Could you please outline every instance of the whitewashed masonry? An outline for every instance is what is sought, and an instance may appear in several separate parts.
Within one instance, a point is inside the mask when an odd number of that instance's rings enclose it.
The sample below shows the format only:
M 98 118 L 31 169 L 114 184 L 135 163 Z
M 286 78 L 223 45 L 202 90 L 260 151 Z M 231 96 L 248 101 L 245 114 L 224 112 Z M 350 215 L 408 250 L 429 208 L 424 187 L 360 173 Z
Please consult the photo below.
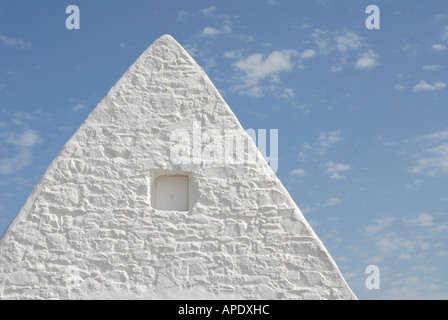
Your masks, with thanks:
M 193 123 L 199 123 L 203 130 L 234 130 L 239 135 L 247 135 L 237 119 L 202 69 L 170 35 L 164 35 L 150 46 L 111 89 L 57 155 L 0 241 L 0 299 L 301 299 L 356 299 L 333 260 L 279 180 L 261 156 L 257 162 L 244 164 L 211 163 L 173 164 L 170 157 L 170 133 L 177 128 L 191 129 Z

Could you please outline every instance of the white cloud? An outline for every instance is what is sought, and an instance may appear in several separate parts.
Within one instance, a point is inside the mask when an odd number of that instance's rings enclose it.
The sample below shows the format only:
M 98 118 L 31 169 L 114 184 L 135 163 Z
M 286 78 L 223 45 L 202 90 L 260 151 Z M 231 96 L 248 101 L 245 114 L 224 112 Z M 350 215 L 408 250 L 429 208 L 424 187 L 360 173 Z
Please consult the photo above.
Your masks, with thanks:
M 319 49 L 320 53 L 326 55 L 330 53 L 330 52 L 334 50 L 334 46 L 332 43 L 332 39 L 330 34 L 328 30 L 315 29 L 311 35 L 313 39 L 313 40 Z
M 400 255 L 399 253 L 399 258 L 405 260 L 409 260 L 411 257 L 412 256 L 408 253 L 401 253 Z
M 6 84 L 2 82 L 1 84 L 0 82 L 0 91 L 2 91 L 5 87 L 6 89 Z
M 446 45 L 438 43 L 437 43 L 433 45 L 432 48 L 433 50 L 438 51 L 442 51 L 447 49 Z
M 255 97 L 262 97 L 266 92 L 270 92 L 277 96 L 284 98 L 291 101 L 295 96 L 293 89 L 289 88 L 282 88 L 278 85 L 281 83 L 280 77 L 280 73 L 284 72 L 291 71 L 294 65 L 292 57 L 299 54 L 294 50 L 283 50 L 281 51 L 274 51 L 266 56 L 261 53 L 250 54 L 247 58 L 242 58 L 236 61 L 233 65 L 235 69 L 241 72 L 235 76 L 238 83 L 234 86 L 234 90 L 240 94 Z M 259 83 L 266 78 L 268 81 L 267 83 L 261 84 Z M 230 53 L 226 56 L 232 56 L 234 53 Z
M 232 30 L 230 26 L 228 25 L 224 25 L 222 28 L 222 30 L 223 32 L 228 34 L 231 33 Z
M 418 265 L 412 268 L 415 270 L 417 270 L 424 273 L 427 273 L 436 271 L 438 268 L 435 266 L 422 265 Z
M 25 41 L 21 39 L 10 37 L 0 34 L 0 42 L 5 46 L 13 47 L 17 47 L 21 49 L 29 49 L 33 46 L 32 45 L 30 41 Z
M 186 21 L 191 15 L 188 11 L 180 10 L 177 15 L 176 19 L 178 22 L 185 21 Z
M 376 53 L 371 50 L 369 50 L 361 55 L 361 57 L 356 61 L 355 66 L 356 69 L 365 70 L 369 70 L 379 65 L 380 64 L 376 61 L 379 57 Z
M 199 10 L 203 15 L 207 17 L 211 17 L 215 16 L 215 15 L 217 12 L 217 10 L 215 6 L 213 6 Z
M 302 143 L 302 148 L 306 150 L 311 150 L 312 148 L 312 147 L 309 143 L 305 142 L 306 143 Z
M 240 34 L 232 34 L 232 30 L 230 26 L 230 24 L 224 24 L 223 26 L 218 29 L 214 27 L 208 26 L 204 27 L 204 29 L 199 33 L 199 37 L 215 39 L 222 35 L 232 35 L 234 39 L 238 39 L 242 41 L 248 42 L 253 40 L 251 36 L 247 36 Z
M 26 148 L 22 148 L 17 154 L 11 157 L 0 159 L 0 174 L 10 174 L 30 164 L 32 159 L 32 154 L 30 150 Z
M 325 173 L 332 173 L 345 171 L 350 170 L 350 165 L 346 164 L 339 164 L 332 162 L 334 161 L 328 161 L 324 166 L 328 168 L 325 171 Z
M 444 233 L 444 234 L 448 232 L 448 223 L 442 223 L 444 224 L 439 224 L 434 227 L 430 229 L 430 234 L 440 233 Z
M 418 53 L 418 48 L 417 44 L 413 44 L 407 43 L 401 47 L 403 51 L 407 53 L 412 56 L 416 56 Z
M 443 40 L 448 40 L 448 26 L 447 24 L 444 28 L 444 29 L 440 38 Z
M 331 72 L 339 72 L 343 70 L 343 67 L 340 65 L 335 65 L 337 66 L 332 66 L 330 69 Z
M 432 226 L 433 224 L 433 218 L 430 214 L 426 213 L 421 213 L 415 218 L 408 219 L 403 217 L 401 220 L 405 223 L 408 224 L 410 224 L 418 226 Z
M 300 159 L 304 159 L 310 157 L 316 157 L 324 155 L 330 147 L 342 140 L 341 136 L 341 132 L 339 129 L 337 130 L 322 132 L 320 132 L 317 141 L 313 143 L 302 143 L 301 148 L 302 146 L 303 151 L 298 154 Z
M 394 90 L 399 91 L 404 91 L 406 88 L 406 86 L 402 84 L 398 84 L 394 86 Z
M 328 198 L 330 199 L 326 201 L 323 205 L 324 207 L 333 206 L 341 203 L 341 200 L 335 197 L 330 197 L 332 198 Z
M 296 96 L 296 95 L 294 91 L 292 88 L 285 88 L 283 91 L 279 96 L 287 100 L 293 100 Z
M 339 198 L 332 196 L 334 197 L 331 197 L 326 201 L 322 203 L 317 203 L 314 205 L 310 207 L 303 207 L 303 210 L 302 210 L 304 214 L 307 214 L 311 212 L 316 211 L 320 209 L 329 207 L 337 205 L 341 203 L 342 202 Z
M 329 179 L 332 180 L 339 180 L 347 178 L 339 173 L 350 170 L 352 170 L 351 169 L 350 165 L 346 164 L 341 164 L 335 163 L 332 161 L 330 161 L 323 165 L 327 169 L 323 172 L 330 175 Z
M 427 150 L 420 151 L 417 153 L 418 157 L 417 165 L 410 168 L 410 172 L 431 175 L 429 176 L 444 174 L 448 174 L 448 128 L 428 134 L 419 136 L 407 142 L 413 143 L 417 143 L 423 146 Z
M 306 174 L 306 172 L 302 169 L 296 169 L 292 170 L 289 174 L 291 175 L 295 175 L 301 177 L 305 176 Z
M 399 249 L 404 250 L 409 252 L 413 250 L 417 243 L 416 241 L 412 241 L 406 240 L 397 236 L 396 236 L 395 232 L 390 232 L 386 234 L 381 234 L 374 237 L 376 247 L 381 251 L 385 253 L 390 253 L 395 251 Z
M 371 236 L 381 231 L 385 228 L 389 226 L 395 219 L 395 218 L 388 216 L 381 219 L 374 220 L 375 223 L 370 225 L 365 226 L 364 229 L 367 235 L 367 236 Z
M 365 42 L 364 38 L 351 31 L 345 30 L 328 31 L 328 30 L 315 29 L 312 33 L 311 36 L 318 49 L 320 54 L 327 55 L 334 52 L 333 60 L 337 63 L 329 69 L 332 72 L 337 72 L 341 71 L 343 65 L 352 65 L 355 69 L 362 70 L 369 70 L 379 65 L 378 61 L 379 55 L 369 48 L 369 45 Z M 357 53 L 358 57 L 354 58 L 353 53 Z
M 317 0 L 316 3 L 317 4 L 321 6 L 325 9 L 331 9 L 332 7 L 332 2 L 329 0 Z
M 335 38 L 336 44 L 337 49 L 342 53 L 346 53 L 351 50 L 355 50 L 365 46 L 365 44 L 362 37 L 350 31 L 348 31 L 341 35 L 337 35 Z
M 329 147 L 334 144 L 340 141 L 341 139 L 341 134 L 340 130 L 336 130 L 334 131 L 320 132 L 319 137 L 319 139 L 318 139 L 321 146 L 325 148 Z
M 444 13 L 440 13 L 436 15 L 435 18 L 436 21 L 442 21 L 448 19 L 448 14 Z
M 75 105 L 72 109 L 73 112 L 77 112 L 83 109 L 84 109 L 85 105 L 81 103 L 79 103 Z
M 411 172 L 416 173 L 425 173 L 429 175 L 442 174 L 448 174 L 448 143 L 444 143 L 428 150 L 427 151 L 427 155 L 423 157 L 418 160 L 418 165 L 412 168 L 411 167 Z
M 244 50 L 234 50 L 232 51 L 228 51 L 224 52 L 223 56 L 224 58 L 233 59 L 242 59 L 244 58 L 243 55 Z
M 294 50 L 284 50 L 282 51 L 274 51 L 270 54 L 264 59 L 264 55 L 260 53 L 256 53 L 249 56 L 245 59 L 242 59 L 236 62 L 234 65 L 237 69 L 241 70 L 246 73 L 248 83 L 258 83 L 262 79 L 268 76 L 277 75 L 281 72 L 288 71 L 292 70 L 293 64 L 290 58 L 298 53 Z
M 0 174 L 11 174 L 30 164 L 33 157 L 31 150 L 34 147 L 42 143 L 42 139 L 37 131 L 30 129 L 22 129 L 22 131 L 16 132 L 4 132 L 0 133 L 0 146 L 2 147 L 0 153 Z M 8 127 L 13 127 L 18 124 L 24 128 L 30 127 L 25 121 L 32 121 L 37 119 L 37 116 L 44 116 L 48 119 L 48 115 L 42 113 L 41 109 L 36 109 L 33 113 L 25 112 L 13 112 L 2 109 L 0 113 L 2 117 L 8 118 Z M 0 127 L 2 126 L 0 122 Z
M 36 120 L 37 118 L 36 116 L 28 112 L 16 112 L 12 115 L 16 118 L 18 118 L 26 120 Z M 35 114 L 39 114 L 40 112 L 41 111 L 37 110 L 33 113 Z
M 318 48 L 321 54 L 326 55 L 334 51 L 336 51 L 344 55 L 348 54 L 350 51 L 357 50 L 361 48 L 367 47 L 367 45 L 364 41 L 363 37 L 360 36 L 351 31 L 347 31 L 347 30 L 331 32 L 327 30 L 316 29 L 312 32 L 311 36 L 314 42 Z
M 436 82 L 433 84 L 432 85 L 423 80 L 421 80 L 418 84 L 414 86 L 413 90 L 414 92 L 427 91 L 431 91 L 440 90 L 446 87 L 446 84 L 443 82 Z
M 402 270 L 397 271 L 392 274 L 394 274 L 393 278 L 387 279 L 387 288 L 383 289 L 382 297 L 387 300 L 392 299 L 396 299 L 399 297 L 404 300 L 434 300 L 447 299 L 446 287 L 438 281 L 435 281 L 433 277 L 424 277 L 420 271 L 416 276 L 410 275 Z M 382 277 L 381 279 L 382 283 L 384 281 Z
M 414 140 L 418 141 L 427 141 L 438 142 L 438 141 L 447 139 L 448 141 L 448 127 L 447 129 L 429 134 L 421 136 L 419 136 Z
M 33 130 L 27 130 L 20 134 L 12 133 L 7 134 L 4 138 L 5 142 L 12 144 L 16 146 L 26 148 L 34 146 L 34 145 L 42 143 L 42 141 L 37 132 Z
M 306 59 L 314 57 L 316 55 L 316 51 L 311 49 L 306 49 L 300 56 L 301 58 Z
M 239 94 L 243 95 L 247 95 L 247 96 L 256 98 L 260 98 L 264 96 L 264 93 L 262 88 L 258 86 L 253 86 L 248 88 L 240 90 L 239 93 Z
M 440 65 L 426 65 L 422 66 L 422 69 L 426 71 L 429 71 L 441 69 L 444 68 Z
M 405 186 L 405 188 L 414 189 L 414 190 L 421 185 L 422 185 L 423 181 L 424 180 L 417 179 L 415 180 L 411 183 L 407 183 Z
M 212 27 L 207 26 L 202 30 L 201 35 L 201 36 L 206 37 L 216 38 L 218 36 L 222 33 L 222 31 Z
M 199 10 L 200 14 L 207 18 L 214 21 L 215 26 L 208 26 L 204 27 L 199 34 L 199 37 L 206 38 L 210 38 L 215 39 L 224 34 L 231 35 L 234 39 L 238 39 L 242 41 L 249 41 L 253 40 L 251 36 L 247 36 L 242 34 L 233 34 L 231 26 L 233 21 L 238 17 L 234 15 L 234 17 L 219 13 L 215 6 L 210 7 Z M 187 16 L 184 12 L 181 16 Z
M 341 180 L 346 179 L 346 177 L 342 175 L 337 172 L 336 172 L 332 174 L 331 174 L 329 178 L 329 180 Z

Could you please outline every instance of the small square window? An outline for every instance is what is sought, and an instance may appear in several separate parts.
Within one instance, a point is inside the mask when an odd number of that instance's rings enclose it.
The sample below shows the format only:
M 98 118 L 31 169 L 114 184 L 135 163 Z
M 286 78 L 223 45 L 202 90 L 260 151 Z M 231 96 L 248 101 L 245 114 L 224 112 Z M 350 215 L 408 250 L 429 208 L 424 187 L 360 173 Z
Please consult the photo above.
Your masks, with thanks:
M 189 177 L 185 175 L 163 175 L 157 177 L 155 183 L 155 201 L 154 205 L 156 210 L 183 211 L 188 211 L 189 202 Z

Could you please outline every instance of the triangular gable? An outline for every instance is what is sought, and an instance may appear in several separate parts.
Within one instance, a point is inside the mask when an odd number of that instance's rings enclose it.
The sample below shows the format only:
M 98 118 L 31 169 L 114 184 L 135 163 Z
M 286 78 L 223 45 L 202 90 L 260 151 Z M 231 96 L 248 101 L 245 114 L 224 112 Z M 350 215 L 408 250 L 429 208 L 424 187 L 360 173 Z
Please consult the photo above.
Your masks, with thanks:
M 355 298 L 333 260 L 279 180 L 275 175 L 203 70 L 171 36 L 165 34 L 150 46 L 111 89 L 57 155 L 0 241 L 0 298 L 45 298 L 72 299 L 86 298 L 227 299 L 351 299 Z M 212 142 L 234 133 L 235 141 L 242 137 L 244 147 L 227 149 L 226 138 L 221 139 L 223 150 L 213 148 Z M 196 143 L 203 144 L 198 151 Z M 241 154 L 246 160 L 241 163 Z

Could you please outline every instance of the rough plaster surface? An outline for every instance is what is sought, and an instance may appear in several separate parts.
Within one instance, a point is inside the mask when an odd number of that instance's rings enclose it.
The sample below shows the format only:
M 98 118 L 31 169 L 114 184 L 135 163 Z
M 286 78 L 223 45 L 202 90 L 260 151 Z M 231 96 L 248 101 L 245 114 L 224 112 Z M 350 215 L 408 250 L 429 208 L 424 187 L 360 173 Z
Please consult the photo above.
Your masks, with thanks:
M 173 164 L 170 158 L 170 135 L 174 128 L 191 128 L 193 122 L 199 123 L 203 129 L 234 130 L 239 135 L 247 135 L 235 116 L 202 69 L 170 35 L 164 35 L 153 43 L 137 60 L 107 94 L 57 155 L 0 241 L 0 298 L 5 299 L 300 299 L 356 299 L 333 260 L 279 180 L 262 157 L 256 163 L 240 164 L 199 163 L 195 164 Z M 151 206 L 151 189 L 154 178 L 165 170 L 190 174 L 190 210 L 183 212 L 154 210 Z

